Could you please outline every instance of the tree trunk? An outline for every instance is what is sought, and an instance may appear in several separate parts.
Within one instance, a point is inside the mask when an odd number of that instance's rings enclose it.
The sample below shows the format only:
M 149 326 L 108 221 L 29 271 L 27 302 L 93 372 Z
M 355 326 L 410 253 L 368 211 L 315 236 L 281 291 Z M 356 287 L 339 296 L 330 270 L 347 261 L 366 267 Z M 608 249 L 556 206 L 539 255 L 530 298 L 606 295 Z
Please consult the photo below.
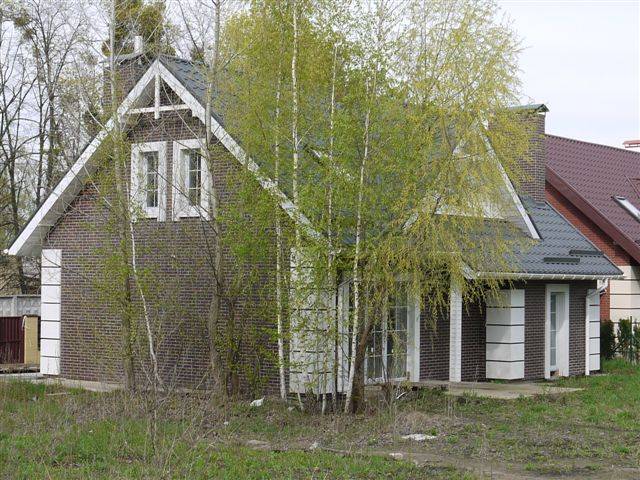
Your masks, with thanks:
M 126 167 L 121 146 L 122 136 L 120 121 L 117 114 L 117 94 L 116 83 L 117 79 L 115 55 L 116 6 L 115 0 L 111 0 L 110 39 L 110 81 L 111 107 L 113 112 L 114 126 L 112 136 L 114 140 L 114 170 L 117 200 L 116 201 L 116 209 L 118 228 L 118 236 L 119 248 L 122 256 L 121 260 L 126 271 L 125 277 L 123 281 L 122 304 L 123 366 L 125 377 L 125 385 L 127 390 L 131 391 L 135 390 L 135 379 L 133 357 L 133 346 L 131 308 L 131 276 L 129 271 L 130 263 L 129 248 L 127 238 L 128 218 L 129 214 L 127 190 L 124 184 L 124 174 Z
M 283 238 L 281 221 L 279 208 L 276 213 L 276 312 L 278 355 L 278 363 L 280 395 L 283 400 L 287 400 L 287 394 L 285 370 L 284 343 L 283 308 L 282 288 L 283 280 L 282 270 L 283 268 Z M 280 114 L 280 106 L 282 82 L 282 65 L 283 49 L 281 44 L 277 75 L 276 101 L 274 133 L 274 146 L 275 166 L 274 171 L 276 186 L 280 188 L 280 147 L 279 142 Z
M 209 208 L 211 225 L 213 232 L 213 289 L 208 318 L 209 341 L 210 345 L 209 356 L 213 391 L 220 393 L 225 393 L 229 390 L 223 387 L 224 383 L 229 384 L 228 373 L 231 367 L 228 363 L 230 357 L 228 353 L 224 355 L 226 364 L 222 360 L 219 348 L 229 349 L 228 341 L 220 342 L 219 335 L 223 326 L 221 319 L 222 298 L 224 287 L 222 256 L 221 226 L 218 220 L 219 199 L 217 193 L 217 189 L 213 187 L 214 160 L 211 156 L 212 150 L 212 98 L 217 87 L 220 49 L 219 43 L 220 35 L 220 23 L 221 9 L 220 0 L 213 2 L 214 10 L 214 45 L 211 69 L 208 73 L 209 79 L 207 86 L 207 96 L 205 112 L 205 119 L 207 163 L 212 177 L 212 185 Z M 228 338 L 228 330 L 233 327 L 229 324 L 234 321 L 231 314 L 224 325 L 227 332 L 223 337 Z

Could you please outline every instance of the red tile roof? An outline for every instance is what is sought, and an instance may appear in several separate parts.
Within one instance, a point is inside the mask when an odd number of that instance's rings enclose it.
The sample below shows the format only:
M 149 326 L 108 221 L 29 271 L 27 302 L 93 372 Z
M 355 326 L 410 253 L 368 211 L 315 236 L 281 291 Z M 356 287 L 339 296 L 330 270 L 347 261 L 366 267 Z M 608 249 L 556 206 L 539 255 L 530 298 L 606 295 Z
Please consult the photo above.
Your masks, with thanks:
M 547 181 L 555 187 L 637 260 L 640 261 L 640 222 L 612 198 L 615 194 L 625 197 L 640 209 L 640 152 L 607 146 L 550 135 L 546 135 L 547 159 Z

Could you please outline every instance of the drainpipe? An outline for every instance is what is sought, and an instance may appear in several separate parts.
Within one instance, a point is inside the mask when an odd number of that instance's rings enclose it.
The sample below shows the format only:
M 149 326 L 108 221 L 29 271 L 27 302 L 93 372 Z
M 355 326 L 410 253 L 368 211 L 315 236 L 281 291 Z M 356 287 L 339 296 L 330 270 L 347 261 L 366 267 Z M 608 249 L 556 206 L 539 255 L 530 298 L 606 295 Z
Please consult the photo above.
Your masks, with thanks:
M 606 278 L 608 279 L 603 280 L 601 286 L 597 288 L 597 291 L 600 295 L 604 293 L 605 291 L 609 286 L 610 279 Z

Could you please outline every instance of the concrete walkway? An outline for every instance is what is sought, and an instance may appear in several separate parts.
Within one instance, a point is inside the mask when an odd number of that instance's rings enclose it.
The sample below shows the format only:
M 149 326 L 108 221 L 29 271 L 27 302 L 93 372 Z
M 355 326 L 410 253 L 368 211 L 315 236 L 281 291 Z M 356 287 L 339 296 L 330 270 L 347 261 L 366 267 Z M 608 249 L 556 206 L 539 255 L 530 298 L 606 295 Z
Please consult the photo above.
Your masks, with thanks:
M 13 373 L 11 374 L 0 374 L 0 381 L 24 381 L 49 385 L 53 385 L 68 388 L 74 388 L 97 392 L 109 392 L 123 388 L 118 384 L 107 383 L 103 382 L 87 381 L 74 380 L 61 378 L 47 377 L 39 373 Z
M 529 382 L 507 383 L 477 382 L 454 382 L 431 380 L 426 381 L 414 382 L 411 385 L 415 388 L 439 388 L 444 390 L 447 394 L 455 396 L 472 395 L 480 397 L 502 399 L 508 400 L 539 395 L 554 395 L 574 392 L 582 390 L 577 388 L 556 387 L 546 383 L 535 383 Z

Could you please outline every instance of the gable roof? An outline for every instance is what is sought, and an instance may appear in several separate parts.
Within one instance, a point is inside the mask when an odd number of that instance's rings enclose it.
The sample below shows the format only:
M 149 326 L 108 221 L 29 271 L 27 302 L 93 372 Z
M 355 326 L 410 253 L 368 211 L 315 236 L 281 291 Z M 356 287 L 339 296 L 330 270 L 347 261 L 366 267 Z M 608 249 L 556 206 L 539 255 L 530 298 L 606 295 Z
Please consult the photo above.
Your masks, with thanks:
M 623 149 L 546 134 L 547 161 L 546 176 L 547 181 L 588 217 L 637 261 L 640 262 L 640 221 L 627 211 L 614 197 L 619 196 L 624 197 L 635 207 L 640 208 L 640 153 Z
M 92 160 L 102 143 L 108 136 L 115 126 L 115 117 L 123 124 L 125 116 L 148 89 L 153 87 L 157 75 L 188 105 L 194 116 L 205 122 L 206 86 L 202 73 L 198 73 L 199 67 L 194 63 L 165 56 L 159 56 L 147 69 L 121 103 L 114 115 L 86 146 L 76 161 L 41 204 L 9 248 L 4 251 L 9 255 L 30 256 L 37 255 L 49 230 L 63 214 L 67 207 L 80 191 L 85 183 L 97 168 Z M 253 174 L 262 187 L 270 193 L 292 220 L 302 227 L 306 233 L 314 237 L 319 236 L 305 216 L 278 187 L 275 182 L 262 174 L 257 164 L 244 151 L 235 139 L 225 130 L 219 117 L 212 115 L 211 122 L 211 132 L 243 166 Z
M 525 198 L 523 203 L 540 236 L 537 240 L 514 245 L 514 251 L 507 256 L 514 269 L 509 272 L 500 272 L 491 270 L 495 263 L 492 258 L 487 258 L 477 265 L 469 265 L 469 278 L 551 279 L 569 280 L 574 279 L 603 279 L 621 276 L 622 272 L 592 243 L 547 202 L 538 202 Z M 501 230 L 507 239 L 516 240 L 515 235 L 520 235 L 519 230 L 504 229 L 504 221 L 493 221 L 488 222 L 487 235 L 496 229 Z

